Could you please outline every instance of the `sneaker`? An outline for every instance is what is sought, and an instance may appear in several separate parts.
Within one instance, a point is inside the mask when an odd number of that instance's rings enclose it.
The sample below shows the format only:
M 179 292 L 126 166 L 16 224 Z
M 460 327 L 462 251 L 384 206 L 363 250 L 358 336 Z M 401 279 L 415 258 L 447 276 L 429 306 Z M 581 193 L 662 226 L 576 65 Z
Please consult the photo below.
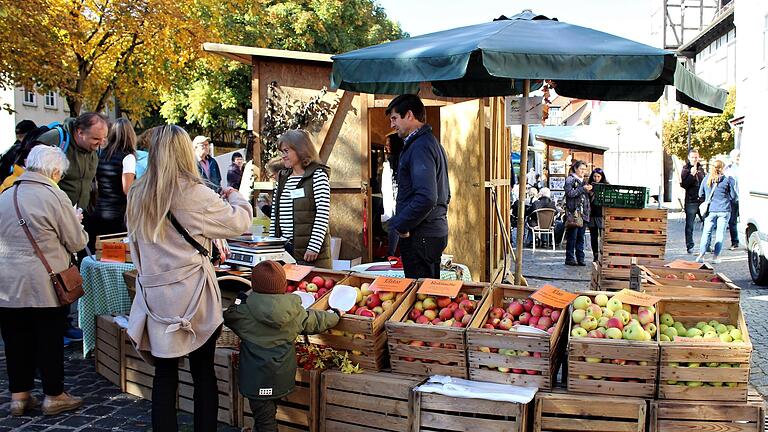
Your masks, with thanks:
M 74 410 L 82 406 L 83 402 L 82 398 L 74 397 L 66 393 L 63 393 L 64 398 L 57 399 L 46 397 L 42 406 L 43 415 L 55 415 L 64 412 Z
M 578 266 L 578 263 L 575 261 L 567 261 L 566 260 L 565 265 L 570 266 Z
M 687 254 L 693 254 L 695 253 L 693 248 L 688 248 L 687 250 Z
M 586 263 L 583 261 L 581 261 L 576 263 L 578 264 L 576 265 L 581 266 L 586 266 Z
M 66 337 L 72 341 L 78 342 L 83 340 L 83 334 L 82 330 L 76 327 L 70 327 L 64 333 L 65 337 Z
M 704 254 L 700 254 L 696 257 L 695 262 L 699 263 L 703 262 L 703 258 Z
M 28 398 L 23 400 L 12 400 L 10 406 L 10 416 L 22 416 L 26 410 L 37 408 L 41 404 L 33 395 Z
M 739 247 L 738 243 L 737 245 L 734 245 L 730 246 L 729 250 L 732 251 L 737 250 Z
M 720 264 L 722 261 L 720 257 L 713 257 L 712 263 L 716 264 Z

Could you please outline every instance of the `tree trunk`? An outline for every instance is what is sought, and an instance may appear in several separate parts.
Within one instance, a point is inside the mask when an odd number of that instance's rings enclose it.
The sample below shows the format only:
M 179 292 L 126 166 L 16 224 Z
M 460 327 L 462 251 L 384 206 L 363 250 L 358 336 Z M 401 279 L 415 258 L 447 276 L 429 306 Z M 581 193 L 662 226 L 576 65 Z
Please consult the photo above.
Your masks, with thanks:
M 71 117 L 78 117 L 82 108 L 82 102 L 78 100 L 74 97 L 71 96 L 66 98 L 68 107 L 70 112 L 69 115 Z

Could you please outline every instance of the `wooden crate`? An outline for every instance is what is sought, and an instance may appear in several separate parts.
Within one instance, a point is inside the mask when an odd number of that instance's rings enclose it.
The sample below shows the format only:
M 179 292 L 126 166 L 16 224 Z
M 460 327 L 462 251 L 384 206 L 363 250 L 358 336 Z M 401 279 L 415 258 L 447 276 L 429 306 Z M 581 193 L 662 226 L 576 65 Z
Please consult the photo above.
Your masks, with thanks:
M 431 393 L 422 393 L 414 390 L 413 417 L 414 431 L 468 431 L 509 432 L 524 432 L 528 430 L 529 404 L 496 401 L 477 399 L 458 398 Z
M 94 353 L 96 372 L 117 386 L 121 386 L 122 381 L 121 372 L 122 337 L 123 329 L 115 323 L 113 315 L 100 315 L 96 317 L 96 340 Z
M 648 245 L 614 244 L 608 243 L 601 239 L 601 257 L 600 262 L 596 269 L 598 276 L 592 276 L 600 290 L 611 291 L 616 291 L 630 287 L 631 267 L 633 263 L 647 265 L 663 265 L 665 250 L 665 245 Z
M 750 389 L 749 400 L 743 403 L 731 402 L 709 402 L 705 403 L 689 401 L 665 401 L 661 400 L 652 402 L 649 431 L 656 432 L 698 431 L 747 432 L 765 432 L 765 411 L 763 399 L 754 389 Z
M 567 329 L 569 317 L 567 308 L 562 312 L 554 331 L 551 335 L 541 334 L 520 333 L 511 331 L 481 328 L 485 323 L 492 308 L 501 307 L 513 299 L 527 299 L 536 289 L 523 286 L 499 285 L 492 288 L 476 312 L 474 318 L 466 332 L 467 350 L 469 365 L 469 378 L 473 380 L 534 387 L 544 390 L 548 390 L 554 387 L 564 353 L 567 336 L 562 335 L 563 329 Z M 498 349 L 509 349 L 527 351 L 531 356 L 509 356 L 498 353 Z M 498 367 L 509 368 L 510 372 L 499 372 Z M 518 374 L 510 369 L 521 369 Z
M 648 403 L 645 399 L 638 398 L 572 394 L 560 392 L 556 393 L 540 392 L 536 394 L 533 415 L 533 432 L 578 432 L 589 431 L 612 432 L 644 432 L 646 427 Z
M 354 363 L 358 363 L 363 369 L 375 371 L 381 370 L 389 366 L 389 358 L 387 350 L 387 334 L 385 328 L 385 323 L 394 313 L 408 295 L 410 288 L 399 296 L 391 309 L 373 318 L 369 318 L 346 313 L 340 320 L 339 324 L 326 333 L 309 336 L 310 343 L 329 346 L 337 350 L 348 351 L 350 360 Z M 343 284 L 358 287 L 363 283 L 370 283 L 374 281 L 375 277 L 358 274 L 353 274 L 343 280 Z M 328 296 L 327 294 L 310 307 L 316 310 L 328 310 Z
M 747 398 L 752 344 L 749 338 L 746 324 L 737 299 L 692 299 L 688 300 L 666 299 L 658 303 L 658 314 L 670 313 L 676 321 L 680 321 L 688 328 L 700 321 L 717 320 L 722 323 L 735 325 L 742 333 L 744 343 L 700 342 L 660 342 L 660 363 L 658 399 L 747 402 Z M 674 363 L 699 363 L 703 365 L 710 363 L 727 363 L 732 366 L 727 368 L 713 367 L 682 367 Z M 718 386 L 707 385 L 696 387 L 669 383 L 677 381 L 712 383 L 736 383 L 731 386 L 726 385 Z
M 134 269 L 123 273 L 123 278 L 126 284 L 129 296 L 132 302 L 134 298 L 136 289 L 135 286 L 136 280 L 138 276 L 138 270 Z
M 127 237 L 127 232 L 122 232 L 124 233 L 119 233 L 104 235 L 97 236 L 95 244 L 96 252 L 96 259 L 101 261 L 103 247 L 104 243 L 124 243 L 126 247 L 125 254 L 125 263 L 131 263 L 132 259 L 130 253 L 130 243 L 123 242 Z
M 146 363 L 139 355 L 126 332 L 122 332 L 121 375 L 122 383 L 121 385 L 122 391 L 144 399 L 151 400 L 151 396 L 154 376 L 154 367 Z
M 346 374 L 336 371 L 327 371 L 322 375 L 320 425 L 320 432 L 360 432 L 364 431 L 379 432 L 410 432 L 412 428 L 410 412 L 413 394 L 412 389 L 423 381 L 424 379 L 388 373 L 374 372 L 359 374 Z
M 662 271 L 657 267 L 633 266 L 631 280 L 631 285 L 638 286 L 638 289 L 658 297 L 675 298 L 723 298 L 740 299 L 740 288 L 733 283 L 728 277 L 721 273 L 717 273 L 707 270 L 697 270 L 691 271 L 662 268 Z M 696 280 L 688 280 L 684 279 L 689 272 L 698 278 Z M 723 282 L 709 282 L 714 277 L 718 278 Z M 667 275 L 674 275 L 678 279 L 669 279 Z
M 656 392 L 659 357 L 658 330 L 652 341 L 633 341 L 621 339 L 601 339 L 585 337 L 575 338 L 571 335 L 573 323 L 570 319 L 568 328 L 567 369 L 567 387 L 569 392 L 595 394 L 612 394 L 643 398 L 653 398 Z M 631 365 L 600 362 L 596 363 L 587 362 L 586 357 L 605 360 L 619 360 L 645 362 L 645 365 Z M 609 379 L 632 379 L 640 382 L 616 381 Z M 581 293 L 594 299 L 595 292 Z M 655 322 L 658 323 L 658 313 Z
M 313 432 L 318 431 L 319 423 L 320 383 L 322 371 L 314 370 L 309 371 L 299 368 L 296 373 L 296 386 L 293 392 L 278 401 L 276 417 L 279 432 L 296 432 L 300 431 Z M 240 395 L 240 426 L 247 428 L 253 428 L 253 418 L 249 401 Z
M 604 207 L 604 228 L 601 237 L 605 243 L 636 244 L 659 245 L 665 245 L 667 236 L 667 209 L 631 209 Z
M 406 323 L 407 317 L 417 298 L 417 286 L 410 290 L 391 318 L 386 324 L 392 372 L 419 376 L 446 375 L 462 378 L 468 378 L 467 361 L 467 352 L 465 340 L 465 334 L 466 328 L 416 324 Z M 465 282 L 459 293 L 466 293 L 474 300 L 478 301 L 478 308 L 489 288 L 489 284 Z M 424 342 L 426 346 L 416 346 L 410 345 L 411 340 Z M 438 346 L 428 346 L 430 343 Z

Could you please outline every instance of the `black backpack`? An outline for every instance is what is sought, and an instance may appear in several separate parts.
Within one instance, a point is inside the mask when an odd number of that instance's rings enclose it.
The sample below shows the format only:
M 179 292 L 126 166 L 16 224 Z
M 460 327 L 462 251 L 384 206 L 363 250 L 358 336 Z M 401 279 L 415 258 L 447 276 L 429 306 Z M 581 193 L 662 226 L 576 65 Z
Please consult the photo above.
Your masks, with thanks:
M 70 135 L 62 124 L 58 122 L 54 122 L 47 125 L 38 127 L 27 133 L 22 141 L 15 144 L 4 154 L 0 158 L 0 183 L 13 173 L 13 168 L 15 164 L 22 165 L 30 151 L 35 145 L 40 144 L 39 137 L 50 130 L 56 129 L 59 133 L 59 147 L 65 154 L 70 143 Z

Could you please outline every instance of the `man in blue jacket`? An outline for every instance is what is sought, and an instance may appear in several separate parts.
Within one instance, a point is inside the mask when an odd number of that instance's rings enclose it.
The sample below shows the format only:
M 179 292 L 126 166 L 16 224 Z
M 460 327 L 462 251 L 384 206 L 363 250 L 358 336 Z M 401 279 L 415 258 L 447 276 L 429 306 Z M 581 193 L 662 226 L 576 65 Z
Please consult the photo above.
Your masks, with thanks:
M 397 96 L 388 106 L 386 112 L 392 127 L 405 143 L 400 157 L 398 171 L 398 191 L 396 201 L 396 214 L 389 222 L 390 229 L 395 229 L 400 238 L 400 247 L 405 276 L 409 278 L 421 278 L 426 277 L 439 279 L 441 256 L 447 245 L 448 235 L 447 210 L 450 199 L 447 158 L 443 148 L 433 134 L 430 126 L 426 124 L 426 109 L 418 96 L 410 94 Z

